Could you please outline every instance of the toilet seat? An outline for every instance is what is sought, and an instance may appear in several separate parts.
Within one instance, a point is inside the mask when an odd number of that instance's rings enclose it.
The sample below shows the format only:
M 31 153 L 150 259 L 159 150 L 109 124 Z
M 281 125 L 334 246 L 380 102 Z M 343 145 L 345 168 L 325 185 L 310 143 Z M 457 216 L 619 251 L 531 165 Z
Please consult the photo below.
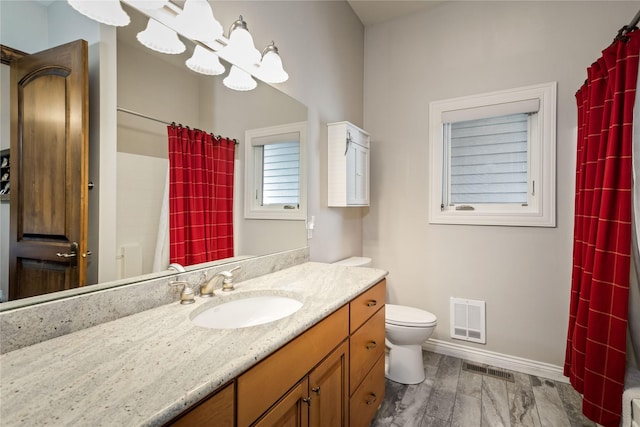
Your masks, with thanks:
M 431 327 L 436 326 L 437 322 L 436 316 L 430 312 L 412 307 L 390 304 L 385 304 L 385 321 L 387 324 L 407 327 Z

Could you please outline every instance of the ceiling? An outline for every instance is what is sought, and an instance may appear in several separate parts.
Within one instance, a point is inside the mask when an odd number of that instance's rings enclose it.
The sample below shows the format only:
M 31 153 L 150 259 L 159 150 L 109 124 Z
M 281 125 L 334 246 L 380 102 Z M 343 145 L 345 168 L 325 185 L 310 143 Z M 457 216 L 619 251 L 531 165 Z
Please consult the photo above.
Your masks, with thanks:
M 412 1 L 402 0 L 347 0 L 350 5 L 365 27 L 406 15 L 435 6 L 446 0 L 416 0 Z
M 431 7 L 446 0 L 351 0 L 347 0 L 350 5 L 365 27 L 389 20 Z M 48 7 L 55 0 L 36 0 Z

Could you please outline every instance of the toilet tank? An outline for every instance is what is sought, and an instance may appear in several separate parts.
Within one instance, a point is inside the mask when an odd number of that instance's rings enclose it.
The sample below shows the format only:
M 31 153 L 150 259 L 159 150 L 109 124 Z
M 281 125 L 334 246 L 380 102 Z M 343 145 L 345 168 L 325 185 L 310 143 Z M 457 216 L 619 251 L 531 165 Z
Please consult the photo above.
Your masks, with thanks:
M 335 262 L 334 264 L 352 267 L 367 267 L 371 266 L 371 258 L 365 257 L 351 257 Z

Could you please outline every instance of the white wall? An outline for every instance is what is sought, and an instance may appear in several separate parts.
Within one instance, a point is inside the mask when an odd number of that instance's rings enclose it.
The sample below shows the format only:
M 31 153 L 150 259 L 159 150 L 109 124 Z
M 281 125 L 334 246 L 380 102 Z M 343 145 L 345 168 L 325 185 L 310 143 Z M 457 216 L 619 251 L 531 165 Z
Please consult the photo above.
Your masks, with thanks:
M 367 28 L 365 38 L 365 127 L 372 135 L 372 205 L 364 220 L 364 254 L 373 258 L 375 266 L 388 269 L 389 302 L 418 306 L 437 315 L 439 323 L 433 338 L 559 366 L 563 365 L 568 316 L 572 255 L 576 122 L 575 92 L 586 78 L 586 69 L 612 41 L 618 29 L 629 22 L 638 10 L 638 2 L 470 2 L 456 1 L 443 3 L 425 12 Z M 428 152 L 428 106 L 430 101 L 540 83 L 558 80 L 557 149 L 557 228 L 436 225 L 427 224 Z M 449 339 L 449 297 L 486 300 L 487 345 L 471 344 Z

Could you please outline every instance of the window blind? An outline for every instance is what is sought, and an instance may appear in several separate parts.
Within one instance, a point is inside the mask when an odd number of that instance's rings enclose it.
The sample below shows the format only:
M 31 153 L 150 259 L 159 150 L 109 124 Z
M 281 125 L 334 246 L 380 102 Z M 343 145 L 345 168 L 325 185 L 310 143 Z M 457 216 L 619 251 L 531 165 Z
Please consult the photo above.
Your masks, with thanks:
M 535 113 L 539 111 L 540 107 L 540 98 L 534 98 L 508 102 L 457 109 L 442 112 L 442 123 L 450 123 L 475 120 L 510 115 L 524 113 Z
M 300 171 L 300 146 L 298 141 L 281 143 L 269 144 L 263 146 L 263 170 L 262 205 L 285 204 L 298 205 L 300 196 L 300 185 L 299 181 Z
M 449 179 L 449 204 L 510 203 L 527 203 L 528 173 L 527 169 L 528 157 L 528 142 L 529 116 L 526 112 L 474 120 L 461 121 L 448 124 L 444 128 L 449 132 L 450 158 L 449 177 L 444 177 Z

